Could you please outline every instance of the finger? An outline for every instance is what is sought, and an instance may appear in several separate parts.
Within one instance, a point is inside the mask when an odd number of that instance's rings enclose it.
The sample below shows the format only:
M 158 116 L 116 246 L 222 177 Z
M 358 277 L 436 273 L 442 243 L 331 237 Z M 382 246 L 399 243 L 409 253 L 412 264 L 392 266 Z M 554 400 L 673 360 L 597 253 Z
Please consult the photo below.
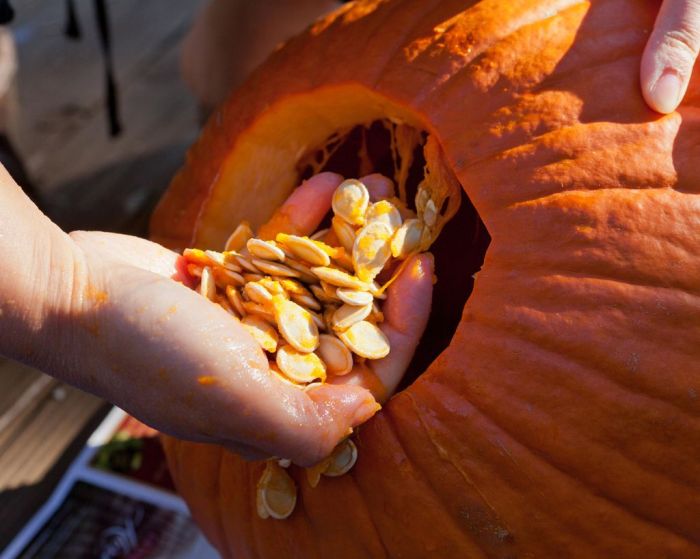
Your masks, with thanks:
M 259 229 L 258 236 L 263 239 L 274 239 L 277 233 L 281 232 L 298 235 L 310 235 L 315 231 L 331 208 L 331 201 L 334 192 L 343 179 L 339 174 L 324 172 L 314 176 L 300 185 L 274 214 L 270 220 Z
M 395 188 L 392 180 L 385 176 L 378 173 L 368 175 L 364 176 L 359 179 L 366 187 L 369 193 L 371 202 L 375 202 L 379 200 L 391 198 L 395 195 Z
M 432 254 L 427 253 L 412 257 L 398 278 L 389 288 L 383 310 L 385 320 L 380 326 L 390 343 L 391 350 L 388 356 L 380 360 L 370 362 L 374 371 L 384 385 L 387 393 L 391 394 L 396 389 L 412 358 L 416 348 L 425 330 L 429 318 L 432 300 L 434 265 Z
M 669 113 L 675 110 L 685 94 L 694 64 L 700 49 L 700 0 L 665 0 L 662 4 L 652 33 L 647 43 L 641 62 L 640 77 L 643 96 L 651 108 L 661 113 Z

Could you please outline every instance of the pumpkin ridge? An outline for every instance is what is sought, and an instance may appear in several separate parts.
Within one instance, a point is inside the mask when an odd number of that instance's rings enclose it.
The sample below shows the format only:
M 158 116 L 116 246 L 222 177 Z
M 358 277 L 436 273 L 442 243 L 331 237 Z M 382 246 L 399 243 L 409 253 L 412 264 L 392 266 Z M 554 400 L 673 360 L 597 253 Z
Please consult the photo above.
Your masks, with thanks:
M 519 328 L 516 334 L 512 332 L 512 324 L 509 320 L 507 326 L 485 315 L 471 312 L 472 320 L 479 327 L 496 332 L 503 338 L 510 338 L 517 342 L 521 342 L 559 359 L 566 359 L 573 363 L 590 372 L 599 373 L 604 370 L 609 374 L 599 374 L 599 378 L 605 379 L 618 388 L 622 388 L 633 395 L 649 398 L 653 404 L 657 402 L 671 407 L 680 410 L 694 419 L 700 417 L 700 414 L 694 412 L 690 403 L 687 408 L 679 405 L 680 397 L 676 394 L 668 394 L 664 395 L 653 385 L 646 385 L 642 388 L 638 383 L 626 383 L 622 380 L 631 377 L 625 363 L 608 360 L 601 365 L 601 361 L 607 354 L 603 352 L 594 355 L 592 351 L 572 353 L 573 346 L 562 347 L 561 339 L 548 343 L 544 335 L 537 336 L 537 330 L 533 328 Z M 615 370 L 619 371 L 614 375 L 610 374 Z M 426 371 L 423 376 L 431 371 Z M 636 380 L 632 376 L 631 381 Z
M 437 454 L 442 460 L 447 462 L 472 489 L 479 498 L 488 508 L 491 514 L 498 522 L 493 525 L 504 529 L 511 533 L 512 531 L 505 521 L 499 516 L 495 507 L 491 504 L 486 496 L 479 488 L 468 473 L 458 466 L 455 460 L 450 457 L 450 453 L 443 447 L 438 442 L 428 426 L 421 411 L 415 396 L 410 392 L 406 391 L 406 396 L 410 402 L 410 406 L 431 445 L 435 448 Z M 442 495 L 434 486 L 430 477 L 422 471 L 429 485 L 439 501 L 443 503 L 444 509 L 449 510 L 444 504 Z M 413 461 L 414 468 L 420 471 L 419 461 Z M 411 455 L 406 452 L 407 457 Z
M 467 402 L 477 413 L 480 417 L 505 436 L 514 444 L 545 468 L 556 472 L 564 483 L 571 487 L 571 493 L 576 489 L 583 489 L 590 499 L 604 503 L 606 507 L 611 508 L 618 513 L 634 519 L 638 522 L 656 530 L 667 533 L 685 544 L 700 551 L 700 545 L 688 534 L 678 531 L 656 519 L 647 516 L 637 509 L 628 506 L 628 504 L 608 494 L 601 492 L 599 488 L 588 483 L 569 469 L 563 467 L 553 459 L 552 455 L 523 441 L 512 433 L 510 429 L 506 428 L 490 414 L 478 406 L 473 399 L 468 399 L 461 395 L 456 395 Z M 438 382 L 445 389 L 454 393 L 454 387 Z M 441 422 L 442 431 L 449 431 L 448 426 Z M 515 465 L 519 464 L 512 456 L 508 451 L 509 456 Z M 438 402 L 433 392 L 430 399 Z M 522 468 L 518 473 L 523 476 Z M 571 521 L 565 522 L 571 527 Z M 539 492 L 545 499 L 546 497 L 543 493 Z M 502 444 L 498 446 L 503 450 Z M 435 406 L 430 408 L 434 410 Z

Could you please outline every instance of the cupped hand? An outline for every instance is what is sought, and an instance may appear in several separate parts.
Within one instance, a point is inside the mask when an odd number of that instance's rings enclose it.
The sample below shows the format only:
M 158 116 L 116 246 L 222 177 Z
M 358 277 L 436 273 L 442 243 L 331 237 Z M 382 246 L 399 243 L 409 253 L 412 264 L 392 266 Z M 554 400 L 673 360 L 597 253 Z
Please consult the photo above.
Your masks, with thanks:
M 77 357 L 69 363 L 73 382 L 112 401 L 139 418 L 165 432 L 186 439 L 220 444 L 248 458 L 286 457 L 301 465 L 310 465 L 325 457 L 353 428 L 370 418 L 380 408 L 363 383 L 379 395 L 393 389 L 405 370 L 426 324 L 432 290 L 432 262 L 426 255 L 414 259 L 390 289 L 384 310 L 386 318 L 384 329 L 392 344 L 390 356 L 374 364 L 372 379 L 352 372 L 344 385 L 327 384 L 305 392 L 287 384 L 269 370 L 267 358 L 238 320 L 188 287 L 181 257 L 151 242 L 127 236 L 94 232 L 75 232 L 71 236 L 79 249 L 74 280 L 69 339 L 76 350 L 69 352 Z M 277 212 L 268 226 L 286 224 L 285 231 L 305 234 L 315 230 L 330 206 L 331 195 L 342 178 L 325 172 L 304 183 Z
M 368 360 L 354 366 L 353 370 L 346 375 L 329 377 L 329 385 L 361 386 L 369 389 L 378 401 L 383 402 L 393 393 L 403 377 L 427 325 L 431 308 L 434 271 L 433 257 L 428 252 L 411 257 L 399 275 L 387 290 L 387 297 L 382 308 L 385 320 L 379 326 L 390 342 L 391 351 L 384 359 Z M 341 176 L 331 173 L 321 173 L 300 186 L 278 210 L 268 223 L 260 229 L 260 237 L 273 239 L 278 232 L 292 232 L 298 235 L 312 235 L 331 208 L 332 194 L 342 180 Z M 372 201 L 391 197 L 394 193 L 391 181 L 378 173 L 359 178 L 367 187 Z
M 651 108 L 661 113 L 670 113 L 678 107 L 686 92 L 696 58 L 700 49 L 700 0 L 665 0 L 662 4 L 653 29 L 648 41 L 641 61 L 640 76 L 642 92 L 646 101 Z

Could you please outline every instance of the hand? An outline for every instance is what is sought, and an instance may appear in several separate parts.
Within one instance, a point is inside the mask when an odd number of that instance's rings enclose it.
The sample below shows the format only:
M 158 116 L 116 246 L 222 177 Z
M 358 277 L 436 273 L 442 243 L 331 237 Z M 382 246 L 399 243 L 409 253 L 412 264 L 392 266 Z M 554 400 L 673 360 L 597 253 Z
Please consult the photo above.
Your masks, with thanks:
M 328 383 L 350 386 L 362 386 L 369 389 L 378 401 L 383 402 L 393 393 L 401 380 L 411 360 L 428 322 L 432 299 L 434 264 L 431 254 L 425 253 L 412 257 L 397 279 L 389 286 L 383 308 L 384 320 L 379 327 L 390 341 L 391 351 L 387 357 L 377 360 L 368 360 L 354 368 L 349 374 L 330 378 Z M 298 235 L 310 235 L 315 232 L 326 214 L 330 211 L 332 194 L 343 178 L 333 173 L 321 173 L 300 186 L 277 211 L 268 223 L 261 228 L 259 233 L 262 238 L 273 239 L 278 232 L 292 232 Z M 393 183 L 378 173 L 359 178 L 367 187 L 372 201 L 393 196 Z
M 663 0 L 652 34 L 649 38 L 642 58 L 640 75 L 642 92 L 646 101 L 651 108 L 661 113 L 670 113 L 677 108 L 685 94 L 696 58 L 700 49 L 700 0 Z
M 147 423 L 178 437 L 221 444 L 248 458 L 262 458 L 272 455 L 290 458 L 299 465 L 310 465 L 325 457 L 350 430 L 372 416 L 379 407 L 362 384 L 367 384 L 379 395 L 393 390 L 405 371 L 427 322 L 432 291 L 432 261 L 425 255 L 415 258 L 388 291 L 383 328 L 392 345 L 392 353 L 369 368 L 357 369 L 343 379 L 344 385 L 327 384 L 306 392 L 283 383 L 269 370 L 266 356 L 236 319 L 186 286 L 187 276 L 179 270 L 182 261 L 177 255 L 153 243 L 136 238 L 97 232 L 78 232 L 71 235 L 80 252 L 74 290 L 81 294 L 71 311 L 70 329 L 75 358 L 72 377 L 74 382 L 113 401 Z M 285 230 L 305 234 L 314 231 L 329 209 L 332 194 L 342 178 L 325 172 L 304 183 L 277 212 L 269 224 L 285 222 Z

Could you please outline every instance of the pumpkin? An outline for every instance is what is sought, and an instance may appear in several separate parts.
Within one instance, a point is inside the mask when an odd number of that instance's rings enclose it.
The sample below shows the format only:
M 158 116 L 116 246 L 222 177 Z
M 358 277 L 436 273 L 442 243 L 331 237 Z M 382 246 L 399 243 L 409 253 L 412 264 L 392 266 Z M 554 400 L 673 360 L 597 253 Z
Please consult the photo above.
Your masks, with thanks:
M 700 185 L 700 90 L 694 78 L 681 108 L 665 117 L 648 110 L 639 92 L 637 67 L 658 7 L 653 1 L 601 0 L 592 3 L 545 0 L 368 0 L 347 4 L 280 48 L 214 113 L 152 218 L 153 238 L 173 247 L 200 246 L 219 249 L 240 219 L 261 225 L 301 179 L 304 162 L 321 160 L 332 171 L 334 157 L 323 157 L 343 138 L 354 136 L 361 152 L 365 133 L 390 128 L 390 147 L 421 147 L 414 140 L 427 134 L 438 147 L 425 155 L 427 166 L 453 174 L 464 190 L 463 204 L 436 244 L 438 281 L 432 322 L 406 385 L 355 436 L 360 459 L 350 474 L 309 487 L 301 470 L 290 469 L 299 487 L 298 507 L 288 520 L 263 520 L 256 515 L 255 486 L 264 464 L 246 462 L 219 447 L 164 438 L 175 483 L 207 536 L 225 557 L 700 557 Z

